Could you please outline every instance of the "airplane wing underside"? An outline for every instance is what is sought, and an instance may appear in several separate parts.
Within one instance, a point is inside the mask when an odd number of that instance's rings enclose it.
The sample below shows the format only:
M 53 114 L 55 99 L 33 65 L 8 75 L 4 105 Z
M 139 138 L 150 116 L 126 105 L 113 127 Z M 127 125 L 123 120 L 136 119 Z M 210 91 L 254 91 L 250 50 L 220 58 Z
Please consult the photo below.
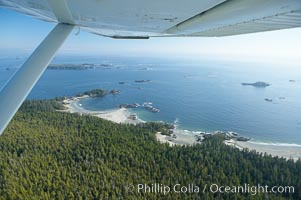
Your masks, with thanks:
M 184 0 L 151 0 L 57 0 L 0 0 L 0 7 L 9 8 L 45 21 L 64 23 L 74 25 L 100 35 L 118 38 L 144 37 L 195 36 L 223 36 L 266 31 L 298 27 L 301 26 L 301 0 Z

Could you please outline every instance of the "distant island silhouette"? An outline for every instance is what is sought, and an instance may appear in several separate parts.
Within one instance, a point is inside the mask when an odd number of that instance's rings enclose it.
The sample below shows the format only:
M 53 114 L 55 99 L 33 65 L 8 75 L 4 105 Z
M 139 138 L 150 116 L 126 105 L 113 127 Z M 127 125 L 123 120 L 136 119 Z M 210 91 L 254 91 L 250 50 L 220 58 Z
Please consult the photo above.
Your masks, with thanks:
M 265 82 L 259 81 L 258 82 L 252 83 L 241 83 L 242 85 L 247 86 L 253 86 L 259 88 L 264 88 L 270 86 L 271 84 Z

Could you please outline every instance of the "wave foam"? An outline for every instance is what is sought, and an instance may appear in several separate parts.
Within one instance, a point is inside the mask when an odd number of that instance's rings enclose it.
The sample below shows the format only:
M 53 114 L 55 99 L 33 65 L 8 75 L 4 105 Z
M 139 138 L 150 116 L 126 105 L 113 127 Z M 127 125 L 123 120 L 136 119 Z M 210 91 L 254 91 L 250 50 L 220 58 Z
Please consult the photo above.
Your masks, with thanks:
M 295 147 L 300 147 L 301 149 L 301 145 L 300 144 L 290 143 L 274 143 L 270 142 L 272 143 L 265 142 L 249 141 L 249 143 L 261 145 L 267 145 L 276 146 L 280 146 Z

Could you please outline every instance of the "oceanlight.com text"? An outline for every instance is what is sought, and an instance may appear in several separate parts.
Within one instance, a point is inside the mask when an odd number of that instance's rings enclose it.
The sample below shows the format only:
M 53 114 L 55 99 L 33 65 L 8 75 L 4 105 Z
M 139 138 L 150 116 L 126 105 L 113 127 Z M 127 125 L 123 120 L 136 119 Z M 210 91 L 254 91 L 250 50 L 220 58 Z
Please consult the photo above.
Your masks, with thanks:
M 291 193 L 295 192 L 294 186 L 271 186 L 258 184 L 256 185 L 245 184 L 237 186 L 230 186 L 214 184 L 206 184 L 202 186 L 194 184 L 182 185 L 183 184 L 166 185 L 158 183 L 153 184 L 131 184 L 125 187 L 127 193 L 160 193 L 164 195 L 171 193 L 205 193 L 210 192 L 208 193 L 235 194 L 246 194 L 255 195 L 261 193 L 273 194 L 280 193 L 278 194 Z

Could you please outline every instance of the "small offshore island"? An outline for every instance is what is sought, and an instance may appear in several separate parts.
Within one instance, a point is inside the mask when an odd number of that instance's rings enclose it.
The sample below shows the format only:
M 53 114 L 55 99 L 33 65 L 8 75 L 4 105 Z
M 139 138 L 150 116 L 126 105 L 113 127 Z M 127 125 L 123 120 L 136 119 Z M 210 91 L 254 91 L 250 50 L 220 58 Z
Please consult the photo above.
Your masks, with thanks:
M 257 88 L 264 88 L 270 86 L 271 84 L 265 82 L 259 81 L 258 82 L 252 83 L 241 83 L 241 85 L 246 86 L 253 86 Z
M 120 93 L 120 90 L 116 90 L 114 89 L 110 91 L 99 89 L 92 89 L 94 90 L 86 91 L 87 92 L 77 94 L 76 97 L 82 97 L 87 96 L 93 98 L 99 97 L 103 97 L 109 94 L 111 94 L 116 95 Z
M 135 80 L 136 83 L 140 83 L 149 82 L 152 80 Z
M 176 125 L 162 122 L 155 122 L 162 124 L 164 128 L 156 134 L 156 139 L 162 143 L 167 143 L 171 146 L 176 145 L 192 145 L 203 142 L 212 136 L 217 135 L 221 135 L 224 140 L 224 143 L 235 148 L 254 150 L 258 152 L 286 158 L 291 158 L 295 160 L 301 158 L 301 145 L 287 145 L 263 144 L 255 143 L 249 138 L 241 136 L 237 133 L 232 131 L 217 131 L 211 132 L 195 131 L 191 131 L 178 129 Z M 62 99 L 61 102 L 65 108 L 65 110 L 59 110 L 62 112 L 77 113 L 81 115 L 91 115 L 117 123 L 126 124 L 131 124 L 138 125 L 136 124 L 147 123 L 139 118 L 136 114 L 129 111 L 127 108 L 134 108 L 147 105 L 151 105 L 151 102 L 146 102 L 146 105 L 134 104 L 127 104 L 119 105 L 119 107 L 114 109 L 102 111 L 93 111 L 83 108 L 80 101 L 86 98 L 102 98 L 108 95 L 115 95 L 121 92 L 118 90 L 110 90 L 110 91 L 99 89 L 95 89 L 93 90 L 84 92 L 72 97 Z

